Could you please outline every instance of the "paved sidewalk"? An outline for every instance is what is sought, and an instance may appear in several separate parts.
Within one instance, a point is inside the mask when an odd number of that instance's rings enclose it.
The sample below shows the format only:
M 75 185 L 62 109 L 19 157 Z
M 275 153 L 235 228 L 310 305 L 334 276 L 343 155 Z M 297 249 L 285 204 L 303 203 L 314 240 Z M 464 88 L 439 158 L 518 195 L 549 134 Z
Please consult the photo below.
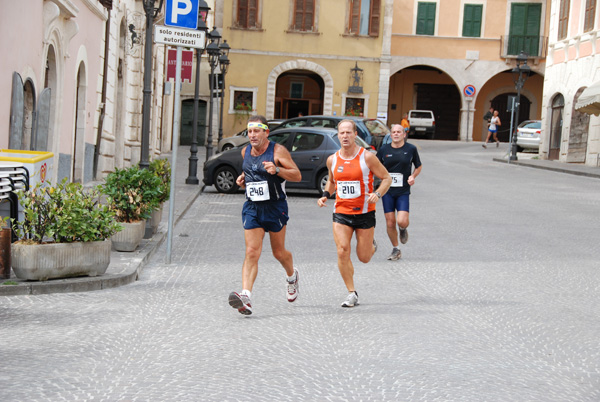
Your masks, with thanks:
M 105 274 L 98 277 L 86 277 L 52 280 L 41 282 L 24 281 L 13 277 L 0 281 L 0 296 L 77 292 L 97 290 L 121 286 L 136 281 L 147 262 L 167 237 L 169 202 L 164 205 L 162 221 L 156 234 L 150 239 L 144 239 L 136 251 L 130 253 L 113 251 L 111 255 L 111 262 Z M 202 189 L 202 168 L 206 155 L 205 147 L 199 147 L 198 154 L 198 177 L 200 181 L 199 185 L 185 185 L 185 180 L 188 176 L 190 146 L 181 146 L 178 153 L 176 170 L 177 176 L 175 191 L 174 227 L 200 194 Z M 600 178 L 600 168 L 596 168 L 577 164 L 570 164 L 553 161 L 532 159 L 535 155 L 524 154 L 519 156 L 519 160 L 509 163 L 519 165 L 577 175 Z M 507 159 L 501 158 L 493 158 L 494 161 L 508 163 Z M 170 153 L 163 156 L 169 158 Z
M 97 290 L 121 286 L 136 281 L 146 263 L 167 237 L 169 210 L 169 201 L 164 204 L 162 219 L 156 234 L 151 239 L 143 239 L 139 247 L 133 252 L 122 252 L 112 251 L 110 264 L 105 274 L 101 276 L 49 280 L 40 282 L 17 279 L 12 272 L 10 279 L 0 279 L 0 296 L 35 294 L 78 292 Z M 200 193 L 202 188 L 202 169 L 206 156 L 206 149 L 200 146 L 198 150 L 198 171 L 199 185 L 185 185 L 185 180 L 188 176 L 190 146 L 180 146 L 177 158 L 175 190 L 174 227 L 189 208 Z M 170 159 L 171 153 L 160 156 Z

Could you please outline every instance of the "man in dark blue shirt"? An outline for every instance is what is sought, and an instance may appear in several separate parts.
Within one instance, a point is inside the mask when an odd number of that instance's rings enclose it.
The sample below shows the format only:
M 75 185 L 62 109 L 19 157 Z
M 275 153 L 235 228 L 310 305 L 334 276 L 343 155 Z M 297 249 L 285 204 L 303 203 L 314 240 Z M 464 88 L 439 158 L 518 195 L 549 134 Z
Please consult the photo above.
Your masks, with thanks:
M 252 314 L 251 294 L 258 271 L 258 263 L 262 250 L 264 236 L 268 231 L 273 255 L 285 269 L 287 276 L 287 301 L 294 302 L 298 295 L 298 270 L 294 268 L 292 253 L 285 248 L 286 225 L 288 220 L 288 208 L 285 190 L 285 180 L 297 182 L 301 180 L 301 173 L 285 147 L 268 140 L 269 131 L 266 118 L 258 115 L 250 117 L 247 127 L 250 143 L 240 151 L 243 158 L 243 171 L 236 181 L 237 185 L 246 190 L 246 200 L 242 212 L 243 225 L 245 232 L 245 245 L 246 253 L 242 269 L 242 293 L 231 292 L 229 296 L 229 305 L 245 315 Z
M 397 260 L 401 258 L 398 240 L 404 245 L 408 240 L 409 212 L 409 204 L 410 188 L 414 183 L 416 177 L 420 174 L 422 166 L 416 146 L 406 142 L 406 132 L 400 124 L 394 124 L 391 128 L 391 143 L 382 146 L 376 155 L 389 172 L 393 182 L 387 193 L 383 196 L 382 201 L 386 220 L 387 232 L 393 247 L 392 253 L 388 256 L 388 260 Z M 400 234 L 398 235 L 397 224 Z

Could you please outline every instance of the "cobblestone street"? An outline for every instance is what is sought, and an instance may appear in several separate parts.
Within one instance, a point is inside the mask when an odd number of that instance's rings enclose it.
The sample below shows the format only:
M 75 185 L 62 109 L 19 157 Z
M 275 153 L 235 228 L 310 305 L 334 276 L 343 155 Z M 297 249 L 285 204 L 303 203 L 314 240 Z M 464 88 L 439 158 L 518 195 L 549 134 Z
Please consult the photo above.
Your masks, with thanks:
M 244 194 L 223 195 L 208 187 L 174 229 L 172 264 L 165 265 L 165 243 L 154 256 L 135 284 L 95 292 L 0 297 L 0 387 L 3 401 L 222 401 L 311 401 L 600 401 L 600 278 L 598 266 L 600 251 L 600 180 L 493 162 L 492 157 L 506 153 L 506 148 L 483 150 L 479 143 L 416 141 L 424 167 L 412 190 L 410 238 L 399 261 L 385 260 L 392 248 L 387 238 L 382 206 L 378 203 L 376 236 L 380 247 L 370 264 L 361 264 L 352 252 L 361 305 L 349 310 L 339 307 L 347 294 L 337 268 L 331 225 L 332 199 L 322 210 L 316 206 L 316 192 L 289 191 L 290 220 L 286 240 L 300 271 L 300 296 L 294 304 L 286 302 L 284 270 L 272 256 L 267 236 L 253 294 L 254 315 L 247 317 L 239 314 L 226 303 L 229 291 L 241 291 L 241 268 L 244 255 L 244 237 L 240 217 Z

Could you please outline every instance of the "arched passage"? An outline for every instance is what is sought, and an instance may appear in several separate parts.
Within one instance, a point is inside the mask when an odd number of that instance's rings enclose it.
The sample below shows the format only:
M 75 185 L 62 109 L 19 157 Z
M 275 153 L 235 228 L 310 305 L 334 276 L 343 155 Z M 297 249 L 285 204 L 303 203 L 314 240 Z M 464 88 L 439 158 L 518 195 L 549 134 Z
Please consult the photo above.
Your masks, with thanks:
M 457 140 L 459 136 L 459 127 L 461 100 L 459 90 L 454 81 L 448 74 L 436 68 L 424 65 L 415 65 L 403 69 L 390 76 L 390 90 L 388 114 L 388 120 L 389 124 L 400 122 L 404 114 L 411 110 L 429 110 L 433 111 L 436 121 L 435 139 L 450 140 Z
M 323 113 L 324 81 L 319 75 L 306 70 L 291 70 L 282 74 L 277 78 L 274 117 L 284 119 L 295 117 L 301 115 L 319 115 Z
M 274 68 L 268 76 L 267 84 L 266 105 L 266 118 L 271 119 L 275 118 L 278 82 L 278 78 L 284 73 L 294 71 L 301 71 L 303 75 L 314 80 L 319 76 L 322 81 L 322 104 L 321 113 L 327 115 L 332 115 L 333 85 L 333 79 L 327 70 L 323 67 L 315 63 L 305 60 L 293 60 L 282 63 Z

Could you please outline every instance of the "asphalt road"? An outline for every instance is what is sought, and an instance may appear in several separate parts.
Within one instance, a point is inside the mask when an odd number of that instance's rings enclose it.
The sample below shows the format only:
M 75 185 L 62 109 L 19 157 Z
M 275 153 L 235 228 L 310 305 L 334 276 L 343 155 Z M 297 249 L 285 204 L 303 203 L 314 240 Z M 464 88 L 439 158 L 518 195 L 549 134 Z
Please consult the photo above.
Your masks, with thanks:
M 598 259 L 600 245 L 600 180 L 494 162 L 492 158 L 506 153 L 506 146 L 484 150 L 480 144 L 417 140 L 424 168 L 412 190 L 410 240 L 402 247 L 403 259 L 393 262 L 385 260 L 391 249 L 386 233 L 383 212 L 379 204 L 376 234 L 380 248 L 369 265 L 354 259 L 361 305 L 351 310 L 339 307 L 347 294 L 336 267 L 336 254 L 331 232 L 331 208 L 316 207 L 316 192 L 290 192 L 290 217 L 287 243 L 301 274 L 300 298 L 293 304 L 286 302 L 284 272 L 272 256 L 266 240 L 253 296 L 255 315 L 244 317 L 227 304 L 228 292 L 240 289 L 244 243 L 240 216 L 243 194 L 223 195 L 207 188 L 175 228 L 171 266 L 164 263 L 165 245 L 157 252 L 137 282 L 127 286 L 95 292 L 0 298 L 0 400 L 5 401 L 56 401 L 60 400 L 143 401 L 299 400 L 324 401 L 366 400 L 387 401 L 600 401 L 600 280 Z

